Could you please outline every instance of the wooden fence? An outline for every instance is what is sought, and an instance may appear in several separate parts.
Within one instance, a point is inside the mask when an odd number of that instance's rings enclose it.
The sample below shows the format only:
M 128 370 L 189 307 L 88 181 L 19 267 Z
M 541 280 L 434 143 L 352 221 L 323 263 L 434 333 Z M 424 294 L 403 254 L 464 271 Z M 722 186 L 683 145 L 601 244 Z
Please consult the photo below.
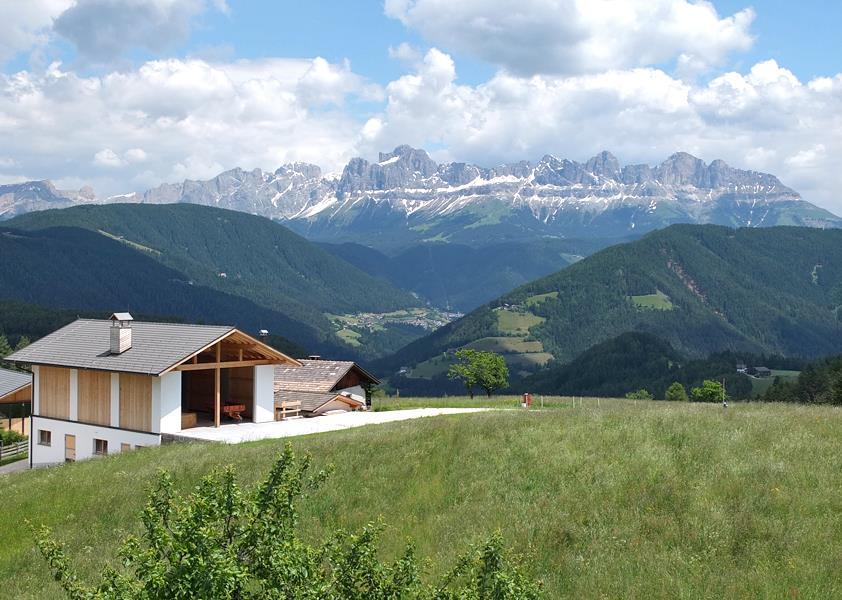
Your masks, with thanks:
M 21 455 L 25 455 L 28 451 L 29 443 L 28 439 L 14 444 L 4 445 L 0 441 L 0 460 L 11 457 Z

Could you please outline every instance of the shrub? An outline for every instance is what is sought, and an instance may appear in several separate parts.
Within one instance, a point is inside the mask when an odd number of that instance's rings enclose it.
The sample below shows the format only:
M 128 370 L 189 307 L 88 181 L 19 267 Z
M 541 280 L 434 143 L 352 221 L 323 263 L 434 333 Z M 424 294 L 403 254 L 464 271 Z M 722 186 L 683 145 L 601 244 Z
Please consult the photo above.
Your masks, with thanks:
M 529 580 L 505 553 L 500 535 L 493 536 L 483 545 L 467 552 L 444 578 L 433 586 L 422 582 L 420 565 L 410 544 L 396 562 L 382 563 L 376 548 L 381 525 L 369 525 L 354 536 L 338 530 L 319 546 L 312 546 L 298 537 L 298 502 L 318 488 L 327 476 L 325 471 L 309 475 L 310 457 L 298 461 L 288 443 L 264 480 L 251 490 L 238 487 L 232 467 L 212 472 L 186 497 L 176 493 L 171 476 L 162 471 L 141 515 L 143 531 L 140 537 L 129 536 L 118 553 L 124 568 L 106 567 L 97 586 L 91 588 L 79 581 L 62 546 L 53 539 L 51 531 L 44 527 L 36 531 L 37 545 L 67 595 L 75 600 L 92 599 L 148 600 L 153 598 L 212 599 L 359 600 L 365 599 L 472 600 L 528 600 L 540 598 L 540 585 Z
M 688 402 L 688 396 L 685 388 L 680 382 L 675 382 L 670 385 L 665 394 L 665 399 L 668 401 L 673 401 Z
M 0 430 L 0 440 L 3 445 L 7 445 L 25 441 L 27 437 L 15 431 L 11 430 Z
M 692 401 L 697 402 L 721 402 L 728 399 L 728 395 L 725 395 L 723 386 L 720 382 L 712 380 L 704 380 L 702 386 L 693 388 L 691 394 Z
M 653 396 L 648 390 L 644 389 L 640 389 L 636 391 L 628 392 L 625 397 L 628 399 L 643 400 L 652 400 Z

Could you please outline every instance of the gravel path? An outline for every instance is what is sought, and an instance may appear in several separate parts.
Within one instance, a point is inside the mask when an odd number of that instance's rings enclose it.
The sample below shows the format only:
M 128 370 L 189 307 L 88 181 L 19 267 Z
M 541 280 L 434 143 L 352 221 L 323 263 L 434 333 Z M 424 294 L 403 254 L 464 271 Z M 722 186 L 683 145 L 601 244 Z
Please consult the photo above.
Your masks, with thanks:
M 178 438 L 233 443 L 298 436 L 346 429 L 355 427 L 441 415 L 479 412 L 489 410 L 484 408 L 424 408 L 378 412 L 351 412 L 308 418 L 296 418 L 278 422 L 229 424 L 218 427 L 204 427 L 192 428 L 179 433 Z

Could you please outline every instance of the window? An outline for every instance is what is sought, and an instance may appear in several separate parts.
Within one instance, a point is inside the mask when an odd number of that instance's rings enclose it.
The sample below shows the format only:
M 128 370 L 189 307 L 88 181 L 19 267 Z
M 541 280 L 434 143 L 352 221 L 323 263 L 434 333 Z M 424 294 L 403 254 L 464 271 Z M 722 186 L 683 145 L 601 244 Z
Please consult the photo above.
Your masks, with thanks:
M 51 446 L 51 431 L 47 430 L 39 430 L 38 444 L 44 446 Z
M 108 455 L 108 444 L 107 440 L 98 439 L 94 439 L 94 455 Z
M 127 452 L 131 450 L 131 444 L 127 443 L 121 443 L 121 452 Z

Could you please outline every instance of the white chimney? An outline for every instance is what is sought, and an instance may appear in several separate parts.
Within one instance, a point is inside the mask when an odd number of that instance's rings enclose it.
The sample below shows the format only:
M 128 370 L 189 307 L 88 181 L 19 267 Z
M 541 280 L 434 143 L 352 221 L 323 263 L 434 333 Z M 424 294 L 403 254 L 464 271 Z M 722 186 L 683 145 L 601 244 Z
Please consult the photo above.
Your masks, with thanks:
M 132 344 L 132 331 L 131 324 L 133 317 L 127 312 L 123 313 L 114 313 L 110 318 L 111 322 L 110 335 L 110 350 L 111 354 L 120 354 L 131 348 Z

